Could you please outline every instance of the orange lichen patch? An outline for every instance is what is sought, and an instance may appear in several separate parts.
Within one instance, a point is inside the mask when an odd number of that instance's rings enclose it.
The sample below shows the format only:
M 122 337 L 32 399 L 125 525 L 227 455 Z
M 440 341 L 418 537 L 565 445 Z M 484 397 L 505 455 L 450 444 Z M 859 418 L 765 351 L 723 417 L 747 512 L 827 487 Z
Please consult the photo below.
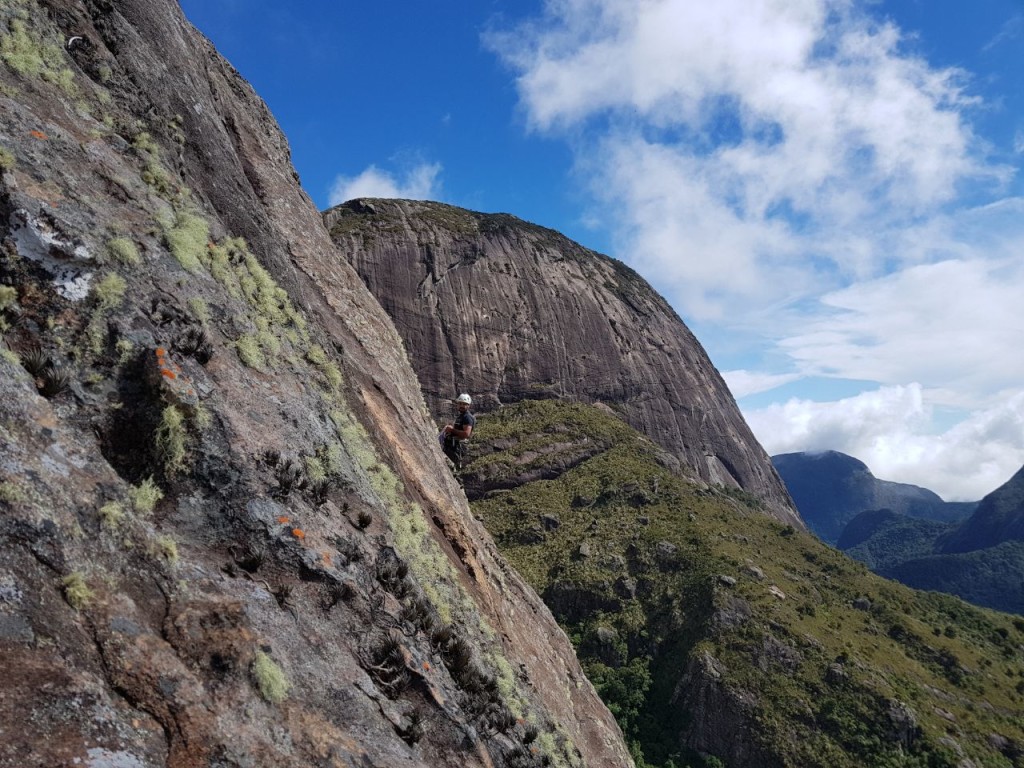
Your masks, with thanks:
M 198 406 L 198 397 L 193 383 L 174 360 L 168 350 L 163 347 L 156 347 L 154 351 L 156 365 L 151 371 L 163 385 L 164 394 L 172 402 L 190 408 Z
M 332 567 L 332 559 L 330 553 L 326 552 L 321 552 L 321 558 L 324 564 L 328 567 Z
M 305 538 L 305 532 L 301 529 L 295 527 L 292 531 L 292 535 L 296 538 L 301 540 Z
M 426 671 L 430 671 L 431 667 L 430 663 L 428 661 L 424 661 L 422 665 L 423 670 Z
M 277 522 L 281 524 L 286 524 L 290 522 L 290 518 L 286 516 L 281 516 L 277 517 Z
M 29 133 L 31 137 L 41 140 L 48 140 L 49 137 L 44 132 L 37 130 L 31 130 Z

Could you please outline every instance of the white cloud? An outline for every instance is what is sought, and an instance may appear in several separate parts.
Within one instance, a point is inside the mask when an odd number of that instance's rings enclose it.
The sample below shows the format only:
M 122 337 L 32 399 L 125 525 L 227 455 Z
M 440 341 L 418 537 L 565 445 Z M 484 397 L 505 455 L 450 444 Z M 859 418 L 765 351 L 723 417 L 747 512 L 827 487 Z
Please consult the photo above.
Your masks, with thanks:
M 915 484 L 932 490 L 947 500 L 976 500 L 996 489 L 1024 465 L 1024 389 L 1019 389 L 992 408 L 977 411 L 946 431 L 936 431 L 936 406 L 919 384 L 886 387 L 838 401 L 821 403 L 798 399 L 744 412 L 747 421 L 770 455 L 798 451 L 837 450 L 863 460 L 877 478 Z
M 596 199 L 606 207 L 619 254 L 645 274 L 658 275 L 658 285 L 687 316 L 698 319 L 727 318 L 856 278 L 875 276 L 900 256 L 884 248 L 886 237 L 954 199 L 964 180 L 1005 176 L 1005 169 L 986 166 L 978 159 L 972 132 L 962 113 L 972 104 L 963 89 L 964 73 L 935 67 L 902 51 L 899 29 L 875 21 L 847 0 L 696 3 L 686 0 L 549 0 L 544 21 L 490 40 L 519 74 L 518 87 L 531 126 L 571 137 Z
M 330 190 L 329 204 L 333 206 L 354 198 L 367 197 L 430 200 L 437 200 L 440 195 L 439 175 L 442 169 L 441 165 L 436 163 L 423 163 L 408 170 L 401 179 L 372 165 L 356 176 L 350 177 L 341 175 L 337 176 Z
M 723 371 L 722 375 L 735 399 L 739 399 L 751 395 L 768 391 L 801 378 L 798 374 L 767 374 L 739 369 L 730 371 Z
M 871 281 L 860 283 L 821 297 L 821 309 L 811 317 L 804 313 L 792 321 L 802 329 L 779 342 L 804 375 L 875 381 L 888 384 L 917 380 L 933 391 L 934 402 L 969 409 L 990 405 L 991 398 L 1024 382 L 1024 355 L 1019 354 L 1024 327 L 1021 305 L 1024 294 L 1024 260 L 1019 256 L 999 262 L 949 260 L 936 264 L 920 265 Z

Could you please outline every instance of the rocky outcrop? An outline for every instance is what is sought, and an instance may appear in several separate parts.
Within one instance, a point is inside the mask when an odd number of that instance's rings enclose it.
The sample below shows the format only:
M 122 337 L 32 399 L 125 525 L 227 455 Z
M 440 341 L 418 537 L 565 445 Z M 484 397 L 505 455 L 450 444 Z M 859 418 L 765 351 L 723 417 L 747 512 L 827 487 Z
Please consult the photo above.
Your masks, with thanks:
M 747 426 L 727 388 L 697 340 L 670 307 L 640 276 L 622 263 L 586 249 L 557 233 L 504 214 L 486 215 L 435 203 L 387 200 L 356 200 L 326 212 L 324 218 L 336 244 L 391 316 L 419 376 L 427 403 L 436 416 L 450 413 L 449 399 L 457 392 L 471 392 L 482 410 L 525 399 L 556 398 L 610 405 L 630 424 L 678 457 L 703 481 L 741 488 L 763 499 L 769 512 L 785 522 L 803 526 L 767 456 Z
M 618 727 L 583 676 L 570 645 L 536 595 L 500 557 L 444 466 L 415 378 L 391 322 L 348 264 L 338 258 L 318 213 L 296 181 L 285 139 L 253 90 L 184 19 L 176 4 L 151 0 L 13 0 L 0 6 L 0 647 L 5 671 L 0 698 L 0 766 L 377 766 L 630 765 Z

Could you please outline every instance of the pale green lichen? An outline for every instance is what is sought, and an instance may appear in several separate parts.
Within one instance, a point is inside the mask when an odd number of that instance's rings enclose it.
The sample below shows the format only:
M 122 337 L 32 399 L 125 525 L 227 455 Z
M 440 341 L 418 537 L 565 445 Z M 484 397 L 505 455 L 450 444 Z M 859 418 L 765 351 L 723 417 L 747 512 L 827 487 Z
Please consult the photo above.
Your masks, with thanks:
M 287 697 L 290 685 L 282 670 L 266 653 L 259 651 L 255 656 L 252 667 L 252 671 L 259 691 L 265 700 L 273 704 L 277 704 L 281 702 Z
M 209 325 L 211 318 L 209 307 L 206 301 L 200 297 L 193 297 L 188 299 L 188 305 L 192 313 L 195 317 L 204 327 Z
M 16 306 L 18 302 L 18 292 L 16 288 L 12 286 L 0 285 L 0 312 L 3 312 Z
M 10 170 L 14 167 L 16 163 L 14 155 L 10 151 L 0 146 L 0 171 L 5 171 Z
M 152 551 L 153 555 L 166 561 L 171 565 L 176 565 L 178 561 L 178 550 L 176 541 L 170 535 L 162 535 L 153 540 L 152 545 Z
M 56 86 L 69 95 L 75 94 L 74 74 L 66 65 L 66 60 L 62 46 L 51 32 L 45 32 L 36 26 L 36 19 L 46 19 L 46 14 L 33 2 L 24 4 L 9 21 L 7 34 L 0 34 L 0 58 L 6 66 L 21 77 L 37 77 Z
M 304 460 L 306 477 L 313 482 L 319 482 L 327 479 L 327 472 L 323 463 L 317 456 L 305 456 Z
M 247 366 L 251 368 L 258 369 L 264 368 L 266 363 L 262 349 L 258 339 L 254 336 L 250 335 L 242 335 L 235 343 L 235 348 L 240 360 Z
M 166 218 L 161 221 L 165 243 L 172 254 L 186 271 L 197 274 L 202 268 L 209 239 L 209 226 L 205 219 L 190 211 L 176 211 L 172 221 Z
M 76 610 L 80 610 L 86 606 L 93 598 L 94 594 L 87 584 L 83 575 L 78 572 L 74 572 L 65 577 L 62 582 L 65 598 L 69 604 Z
M 162 499 L 164 494 L 161 489 L 157 486 L 152 477 L 148 477 L 137 486 L 131 486 L 128 491 L 128 496 L 134 510 L 138 514 L 142 516 L 147 516 L 152 513 L 157 503 Z
M 112 239 L 107 242 L 106 247 L 108 254 L 119 263 L 128 266 L 133 266 L 138 264 L 141 260 L 140 254 L 136 245 L 132 240 L 124 237 L 118 237 Z
M 103 505 L 99 510 L 99 514 L 101 525 L 108 530 L 113 530 L 119 527 L 123 520 L 125 515 L 125 506 L 120 502 L 114 500 Z
M 93 286 L 91 293 L 94 301 L 101 312 L 109 311 L 118 307 L 123 301 L 126 289 L 126 281 L 116 273 L 109 273 Z
M 9 504 L 15 504 L 20 505 L 28 503 L 29 497 L 24 488 L 14 482 L 6 481 L 0 483 L 0 500 Z
M 163 409 L 161 421 L 157 428 L 155 440 L 157 452 L 161 459 L 166 474 L 173 475 L 182 471 L 186 465 L 186 455 L 187 431 L 185 425 L 185 418 L 179 409 L 173 405 L 169 405 Z
M 115 351 L 117 354 L 117 359 L 118 365 L 125 365 L 133 357 L 135 346 L 130 340 L 122 338 L 117 341 L 115 345 Z

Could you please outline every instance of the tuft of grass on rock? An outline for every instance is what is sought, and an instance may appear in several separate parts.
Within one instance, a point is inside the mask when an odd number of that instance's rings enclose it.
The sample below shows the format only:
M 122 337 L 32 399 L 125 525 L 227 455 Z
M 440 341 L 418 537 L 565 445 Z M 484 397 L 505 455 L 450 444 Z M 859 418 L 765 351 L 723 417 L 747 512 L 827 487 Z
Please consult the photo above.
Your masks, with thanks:
M 261 369 L 265 367 L 266 362 L 260 342 L 256 336 L 248 335 L 242 335 L 235 343 L 235 347 L 240 360 L 248 367 L 256 369 Z
M 21 77 L 37 78 L 55 85 L 70 96 L 75 93 L 73 72 L 67 67 L 62 45 L 51 35 L 36 27 L 34 20 L 47 17 L 32 1 L 8 22 L 8 33 L 0 35 L 0 58 L 7 67 Z

